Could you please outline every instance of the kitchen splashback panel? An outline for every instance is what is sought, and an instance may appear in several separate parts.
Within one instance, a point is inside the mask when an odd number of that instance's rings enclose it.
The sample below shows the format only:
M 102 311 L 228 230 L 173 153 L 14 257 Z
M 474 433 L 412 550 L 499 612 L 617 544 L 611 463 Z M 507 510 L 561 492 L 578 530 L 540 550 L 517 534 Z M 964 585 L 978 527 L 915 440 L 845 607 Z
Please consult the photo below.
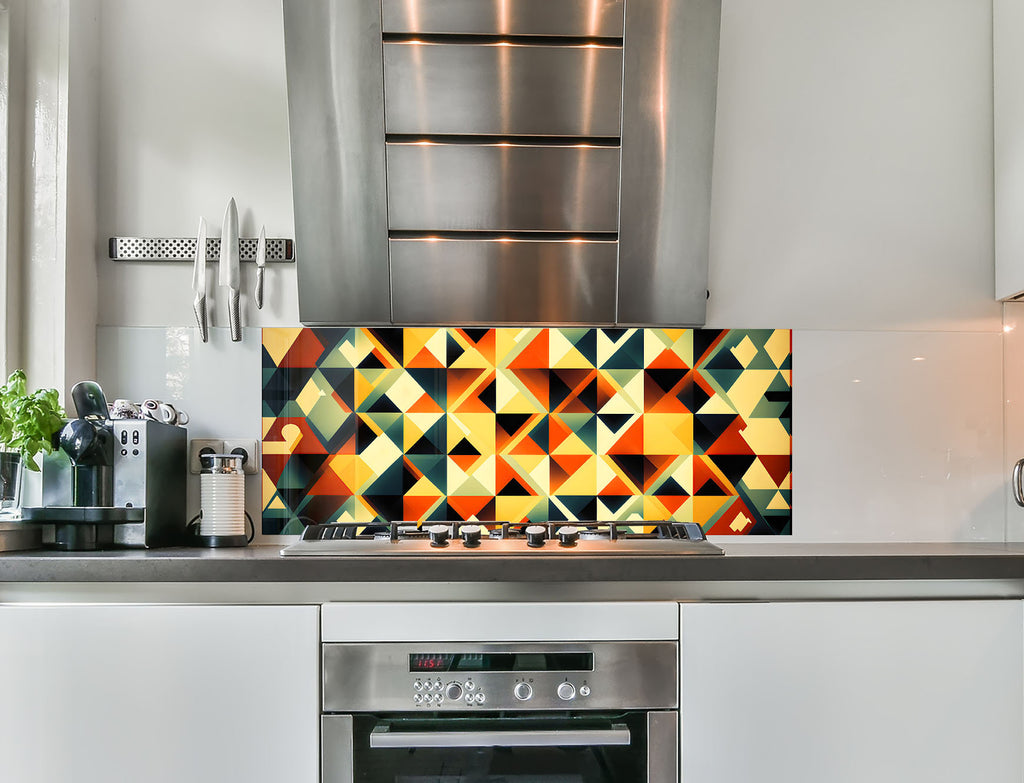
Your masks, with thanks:
M 791 533 L 791 333 L 787 330 L 530 328 L 268 328 L 263 330 L 263 534 L 296 533 L 308 522 L 406 520 L 546 521 L 550 520 L 695 521 L 710 535 Z

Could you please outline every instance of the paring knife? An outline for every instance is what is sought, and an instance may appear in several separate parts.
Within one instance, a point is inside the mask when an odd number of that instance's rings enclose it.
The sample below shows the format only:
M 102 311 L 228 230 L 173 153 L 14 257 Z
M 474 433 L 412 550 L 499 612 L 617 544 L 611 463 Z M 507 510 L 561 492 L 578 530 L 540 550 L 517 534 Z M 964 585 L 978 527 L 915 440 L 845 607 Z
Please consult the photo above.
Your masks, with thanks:
M 256 279 L 254 295 L 254 301 L 257 309 L 262 309 L 263 303 L 265 266 L 266 260 L 266 239 L 265 226 L 261 226 L 260 233 L 258 238 L 255 261 L 256 265 Z
M 206 252 L 207 226 L 205 218 L 200 218 L 197 240 L 197 245 L 194 264 L 192 286 L 195 293 L 193 305 L 201 339 L 204 343 L 208 341 L 208 326 L 206 300 Z
M 232 197 L 228 202 L 223 223 L 219 263 L 219 285 L 229 287 L 229 322 L 232 342 L 241 341 L 240 312 L 240 288 L 238 222 L 237 209 L 235 201 Z

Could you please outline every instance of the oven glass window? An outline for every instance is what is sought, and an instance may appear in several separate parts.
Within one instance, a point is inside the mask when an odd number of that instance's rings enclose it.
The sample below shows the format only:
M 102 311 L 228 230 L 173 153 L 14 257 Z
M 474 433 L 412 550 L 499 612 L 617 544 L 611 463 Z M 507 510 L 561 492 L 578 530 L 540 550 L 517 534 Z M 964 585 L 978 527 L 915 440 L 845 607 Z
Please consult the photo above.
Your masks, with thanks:
M 422 716 L 356 716 L 354 723 L 353 771 L 355 783 L 643 783 L 646 779 L 646 714 L 640 713 L 588 715 L 517 715 L 513 717 L 429 718 Z M 440 742 L 459 746 L 434 746 Z

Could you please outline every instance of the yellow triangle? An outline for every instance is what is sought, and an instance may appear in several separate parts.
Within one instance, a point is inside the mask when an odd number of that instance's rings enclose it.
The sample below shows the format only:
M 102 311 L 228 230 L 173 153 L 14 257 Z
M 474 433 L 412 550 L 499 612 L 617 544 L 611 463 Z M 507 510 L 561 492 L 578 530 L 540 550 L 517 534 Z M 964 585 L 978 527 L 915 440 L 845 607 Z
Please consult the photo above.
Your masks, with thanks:
M 778 455 L 791 453 L 791 438 L 780 420 L 763 418 L 749 418 L 745 429 L 741 430 L 740 434 L 749 445 L 753 453 L 765 455 Z
M 521 522 L 529 518 L 530 512 L 543 500 L 530 496 L 507 496 L 496 498 L 496 515 L 498 519 L 514 522 Z
M 718 394 L 715 394 L 696 412 L 702 414 L 737 414 L 736 410 L 725 398 Z
M 775 494 L 767 507 L 768 510 L 788 510 L 790 507 L 780 492 Z
M 275 366 L 279 366 L 281 362 L 301 332 L 301 328 L 286 327 L 264 327 L 262 331 L 262 344 Z
M 436 486 L 425 477 L 422 477 L 412 485 L 404 494 L 410 496 L 429 497 L 439 497 L 443 494 L 438 490 Z
M 735 407 L 737 412 L 746 419 L 750 418 L 754 410 L 778 374 L 778 370 L 747 370 L 742 372 L 734 383 L 726 392 Z M 760 453 L 772 453 L 770 452 L 756 452 Z
M 769 357 L 777 368 L 781 368 L 786 359 L 791 354 L 792 334 L 790 330 L 779 329 L 774 331 L 765 344 L 764 348 Z
M 743 483 L 751 490 L 762 490 L 779 489 L 759 459 L 755 459 L 742 478 Z

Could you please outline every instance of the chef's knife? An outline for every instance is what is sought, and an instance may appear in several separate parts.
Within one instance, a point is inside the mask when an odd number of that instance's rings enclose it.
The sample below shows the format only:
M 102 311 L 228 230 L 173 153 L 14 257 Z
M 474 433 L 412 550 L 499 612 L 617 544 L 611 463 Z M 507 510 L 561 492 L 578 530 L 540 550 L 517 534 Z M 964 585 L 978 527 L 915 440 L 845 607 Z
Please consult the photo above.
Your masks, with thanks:
M 257 309 L 262 309 L 263 303 L 265 266 L 266 260 L 266 239 L 265 226 L 261 226 L 260 234 L 258 239 L 255 259 L 256 267 L 256 281 L 254 295 L 254 301 Z
M 208 341 L 208 327 L 206 297 L 206 250 L 207 226 L 205 218 L 200 218 L 197 240 L 197 245 L 194 264 L 192 286 L 195 293 L 193 304 L 201 339 L 204 343 Z
M 240 316 L 239 307 L 240 288 L 238 222 L 237 209 L 235 201 L 232 197 L 228 202 L 223 223 L 219 263 L 219 284 L 229 288 L 229 322 L 231 334 L 231 340 L 236 342 L 241 340 Z

